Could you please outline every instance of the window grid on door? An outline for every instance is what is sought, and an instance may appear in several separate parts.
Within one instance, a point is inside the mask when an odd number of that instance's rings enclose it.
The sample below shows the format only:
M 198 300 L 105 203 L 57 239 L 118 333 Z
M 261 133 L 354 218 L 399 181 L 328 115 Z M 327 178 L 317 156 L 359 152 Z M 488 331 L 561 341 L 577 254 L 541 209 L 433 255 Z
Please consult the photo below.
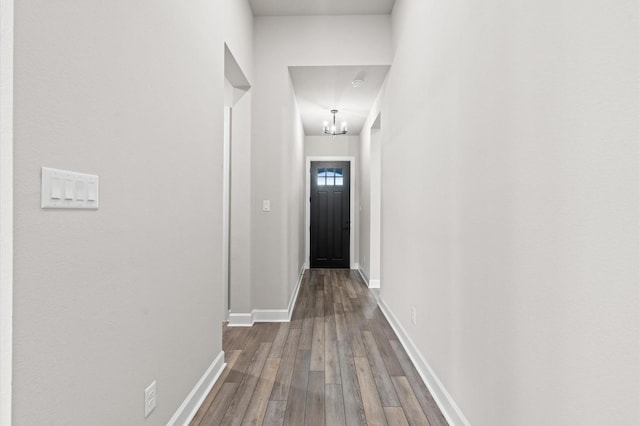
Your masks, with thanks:
M 318 168 L 317 175 L 316 177 L 318 186 L 344 186 L 344 177 L 342 168 Z

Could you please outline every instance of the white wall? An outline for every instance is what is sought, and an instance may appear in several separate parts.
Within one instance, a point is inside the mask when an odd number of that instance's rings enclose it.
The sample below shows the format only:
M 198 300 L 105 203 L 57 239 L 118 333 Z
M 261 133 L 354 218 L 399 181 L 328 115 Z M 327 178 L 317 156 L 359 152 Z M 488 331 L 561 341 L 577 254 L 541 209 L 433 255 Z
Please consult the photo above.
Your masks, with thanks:
M 285 192 L 286 206 L 285 215 L 283 219 L 283 227 L 286 233 L 286 263 L 284 273 L 285 295 L 290 298 L 294 291 L 298 280 L 300 271 L 304 264 L 305 243 L 304 196 L 304 177 L 305 173 L 304 150 L 304 130 L 295 98 L 295 93 L 290 83 L 288 94 L 289 99 L 288 104 L 289 115 L 288 123 L 289 143 L 285 147 L 283 169 L 281 173 L 282 183 Z
M 222 2 L 224 14 L 224 18 L 222 22 L 224 26 L 224 41 L 233 55 L 240 68 L 249 82 L 253 82 L 253 41 L 254 37 L 253 30 L 253 13 L 248 1 Z M 223 50 L 222 45 L 219 50 Z
M 13 0 L 0 0 L 0 424 L 10 424 L 12 415 L 12 399 L 13 315 L 13 60 L 14 4 Z
M 361 139 L 360 156 L 359 183 L 358 194 L 359 192 L 358 216 L 359 240 L 358 238 L 359 256 L 358 261 L 360 271 L 369 282 L 371 276 L 370 269 L 370 255 L 371 247 L 370 243 L 371 231 L 370 214 L 371 210 L 370 206 L 371 192 L 370 180 L 371 154 L 371 130 L 369 125 L 369 128 L 363 128 L 360 139 Z
M 232 18 L 221 12 L 224 2 L 92 1 L 76 2 L 17 2 L 15 25 L 15 175 L 14 424 L 166 424 L 221 350 L 222 289 L 221 282 L 221 181 L 224 84 L 223 65 L 224 21 Z M 41 165 L 100 175 L 100 209 L 96 211 L 64 211 L 40 210 L 39 201 Z M 157 383 L 157 409 L 145 422 L 143 415 L 143 389 L 155 379 Z
M 382 140 L 381 117 L 380 111 L 386 80 L 368 115 L 360 135 L 360 152 L 359 195 L 359 269 L 366 278 L 370 287 L 380 287 L 380 244 L 381 230 L 380 225 L 381 203 L 381 144 Z
M 232 114 L 231 168 L 230 255 L 231 312 L 249 312 L 251 305 L 251 178 L 251 102 L 252 94 L 249 90 L 234 104 Z
M 229 159 L 229 217 L 228 225 L 229 229 L 228 250 L 228 276 L 223 275 L 223 281 L 227 282 L 228 288 L 228 311 L 232 313 L 244 313 L 250 311 L 252 294 L 251 287 L 251 138 L 251 91 L 235 88 L 229 80 L 225 79 L 225 106 L 231 107 L 231 117 Z
M 251 213 L 252 209 L 251 184 L 251 130 L 252 92 L 235 89 L 233 99 L 230 103 L 232 107 L 232 125 L 230 153 L 231 157 L 230 216 L 230 242 L 229 249 L 230 311 L 244 313 L 250 311 L 252 302 L 251 277 Z M 228 48 L 233 57 L 225 60 L 233 60 L 246 80 L 245 84 L 251 86 L 253 82 L 253 15 L 248 1 L 224 2 L 228 17 L 225 21 L 225 40 Z
M 380 261 L 381 247 L 380 243 L 381 239 L 381 204 L 382 200 L 381 193 L 381 153 L 382 131 L 379 124 L 374 124 L 370 129 L 370 164 L 369 175 L 370 179 L 369 224 L 370 229 L 368 262 L 369 264 L 369 283 L 370 287 L 380 287 Z
M 382 295 L 469 421 L 475 425 L 590 425 L 639 423 L 639 369 L 638 166 L 638 74 L 638 10 L 636 2 L 575 1 L 501 2 L 397 0 L 393 16 L 395 54 L 382 111 L 389 134 L 382 142 L 383 209 L 382 214 Z M 417 307 L 417 326 L 410 322 L 410 305 Z
M 360 137 L 356 135 L 354 136 L 348 136 L 337 136 L 333 139 L 329 136 L 305 136 L 305 156 L 352 156 L 357 159 L 360 155 Z
M 254 68 L 255 82 L 253 90 L 252 129 L 252 186 L 253 190 L 252 241 L 252 272 L 254 309 L 282 309 L 287 307 L 300 269 L 304 263 L 304 154 L 304 136 L 299 125 L 287 66 L 334 65 L 368 65 L 389 64 L 391 60 L 390 16 L 368 16 L 302 17 L 257 17 L 254 21 Z M 263 199 L 271 199 L 271 212 L 261 212 Z M 339 40 L 340 49 L 336 49 L 335 40 Z

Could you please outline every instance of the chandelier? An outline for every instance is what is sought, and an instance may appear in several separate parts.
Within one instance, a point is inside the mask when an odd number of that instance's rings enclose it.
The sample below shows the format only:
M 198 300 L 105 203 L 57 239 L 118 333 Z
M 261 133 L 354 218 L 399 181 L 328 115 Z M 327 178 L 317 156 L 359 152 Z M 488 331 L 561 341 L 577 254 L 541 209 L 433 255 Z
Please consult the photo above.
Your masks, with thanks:
M 325 121 L 323 124 L 323 133 L 327 135 L 334 137 L 337 135 L 343 135 L 347 133 L 347 125 L 346 121 L 343 121 L 340 128 L 340 131 L 337 131 L 336 122 L 336 115 L 338 112 L 337 108 L 330 111 L 333 115 L 333 121 L 331 126 L 329 126 L 329 122 Z

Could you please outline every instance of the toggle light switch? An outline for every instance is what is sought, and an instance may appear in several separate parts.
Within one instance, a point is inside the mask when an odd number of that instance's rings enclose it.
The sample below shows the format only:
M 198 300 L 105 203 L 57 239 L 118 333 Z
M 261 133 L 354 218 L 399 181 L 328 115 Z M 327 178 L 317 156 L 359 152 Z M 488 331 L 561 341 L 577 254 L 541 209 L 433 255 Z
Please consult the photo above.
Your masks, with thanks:
M 74 196 L 74 192 L 73 190 L 74 184 L 73 180 L 65 179 L 64 184 L 64 191 L 65 197 L 64 195 L 65 200 L 73 200 Z
M 97 188 L 96 182 L 88 182 L 87 189 L 87 200 L 90 201 L 94 201 L 96 200 Z
M 61 198 L 62 190 L 62 183 L 60 179 L 56 178 L 52 178 L 51 181 L 51 199 L 59 199 Z
M 84 201 L 86 198 L 86 184 L 84 180 L 77 180 L 76 183 L 76 188 L 75 192 L 76 196 L 76 200 L 80 201 Z

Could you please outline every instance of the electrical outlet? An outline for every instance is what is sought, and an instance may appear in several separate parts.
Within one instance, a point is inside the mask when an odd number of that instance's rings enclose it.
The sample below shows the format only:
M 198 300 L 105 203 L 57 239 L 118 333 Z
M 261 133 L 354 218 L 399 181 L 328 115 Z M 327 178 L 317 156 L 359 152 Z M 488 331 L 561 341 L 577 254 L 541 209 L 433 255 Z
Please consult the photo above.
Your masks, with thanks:
M 154 380 L 145 390 L 144 409 L 145 407 L 145 418 L 148 417 L 151 412 L 155 409 L 156 405 L 156 381 Z
M 412 322 L 415 326 L 417 323 L 417 319 L 416 308 L 412 306 L 411 307 L 411 314 Z

